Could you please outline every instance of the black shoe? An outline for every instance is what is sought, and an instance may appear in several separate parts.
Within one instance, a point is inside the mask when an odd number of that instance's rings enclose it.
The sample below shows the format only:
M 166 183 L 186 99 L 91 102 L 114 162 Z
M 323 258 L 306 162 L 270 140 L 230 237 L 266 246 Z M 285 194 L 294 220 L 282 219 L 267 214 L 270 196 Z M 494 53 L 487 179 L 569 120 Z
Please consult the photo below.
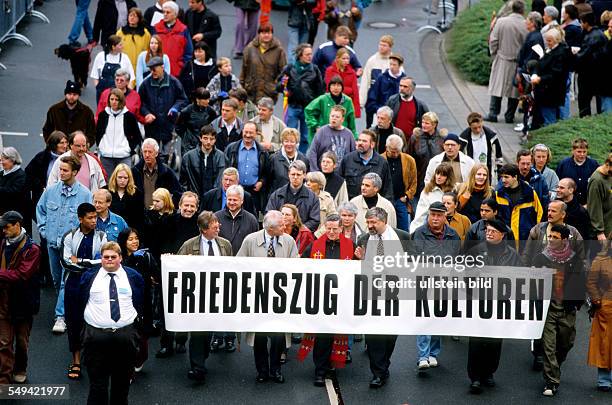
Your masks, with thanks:
M 551 397 L 556 395 L 558 388 L 558 387 L 556 384 L 552 383 L 547 383 L 545 386 L 543 392 L 541 393 L 545 396 Z
M 205 380 L 205 373 L 201 371 L 197 370 L 189 370 L 188 373 L 188 379 L 193 380 L 199 382 L 204 382 Z
M 276 383 L 277 383 L 281 384 L 285 382 L 285 378 L 284 377 L 280 371 L 278 371 L 274 373 L 269 377 Z
M 225 345 L 223 339 L 218 338 L 214 338 L 211 343 L 211 352 L 216 352 L 225 347 Z
M 156 358 L 167 358 L 173 355 L 174 354 L 174 350 L 172 349 L 166 348 L 162 348 L 155 354 Z
M 597 386 L 597 390 L 601 392 L 610 392 L 612 389 L 612 387 L 608 386 Z
M 473 381 L 470 385 L 470 393 L 473 394 L 481 394 L 483 390 L 482 391 L 482 387 L 480 381 Z
M 513 124 L 514 122 L 514 118 L 507 118 L 506 116 L 505 121 L 508 124 Z
M 543 369 L 543 357 L 541 356 L 535 356 L 533 362 L 532 369 L 535 371 L 542 371 Z
M 494 115 L 487 114 L 483 119 L 484 121 L 493 122 L 498 122 L 497 116 L 492 116 Z
M 374 376 L 370 382 L 369 385 L 370 388 L 380 388 L 385 385 L 386 381 L 386 378 L 383 378 Z
M 259 383 L 263 383 L 267 381 L 268 381 L 269 377 L 268 374 L 264 373 L 258 373 L 256 377 L 256 382 Z
M 493 376 L 490 376 L 484 380 L 483 383 L 486 387 L 495 387 L 496 384 L 494 379 Z
M 230 353 L 234 352 L 236 349 L 236 347 L 233 340 L 229 340 L 225 342 L 225 352 Z
M 324 387 L 325 385 L 325 380 L 323 376 L 316 376 L 313 382 L 314 386 L 319 387 Z
M 70 42 L 69 45 L 71 48 L 75 48 L 76 49 L 81 48 L 81 43 L 78 41 L 73 41 L 75 42 Z
M 352 363 L 352 356 L 350 351 L 347 351 L 346 356 L 346 358 L 345 363 L 348 364 Z
M 186 349 L 185 344 L 177 344 L 176 347 L 175 352 L 181 354 L 186 352 Z

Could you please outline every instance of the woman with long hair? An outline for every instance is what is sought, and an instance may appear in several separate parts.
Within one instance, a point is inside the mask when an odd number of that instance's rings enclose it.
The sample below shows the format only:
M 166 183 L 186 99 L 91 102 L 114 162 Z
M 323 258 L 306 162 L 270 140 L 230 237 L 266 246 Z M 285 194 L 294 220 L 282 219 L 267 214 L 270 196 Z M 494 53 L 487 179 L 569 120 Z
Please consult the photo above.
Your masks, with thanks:
M 142 230 L 144 213 L 143 206 L 144 199 L 141 191 L 136 188 L 132 172 L 129 166 L 125 164 L 118 164 L 115 168 L 110 177 L 108 184 L 108 189 L 112 196 L 112 200 L 110 210 L 114 213 L 120 216 L 127 222 L 130 227 Z
M 332 78 L 337 76 L 342 79 L 343 87 L 343 93 L 352 99 L 356 119 L 360 117 L 360 108 L 359 91 L 356 72 L 350 63 L 350 52 L 345 48 L 341 48 L 337 51 L 335 61 L 325 70 L 325 82 L 328 86 Z
M 103 167 L 107 173 L 112 173 L 117 165 L 121 163 L 130 164 L 132 156 L 136 154 L 136 149 L 140 144 L 142 138 L 135 115 L 126 108 L 126 101 L 125 94 L 120 89 L 112 88 L 109 93 L 107 105 L 104 110 L 99 113 L 96 128 L 96 142 L 98 146 L 98 153 Z
M 493 196 L 493 190 L 490 184 L 490 176 L 488 168 L 485 164 L 480 163 L 476 163 L 471 170 L 467 180 L 457 186 L 457 193 L 459 201 L 458 212 L 468 217 L 472 224 L 481 219 L 480 210 L 482 201 Z
M 146 51 L 143 51 L 139 54 L 136 65 L 136 88 L 138 89 L 144 80 L 150 73 L 149 69 L 146 66 L 150 59 L 156 56 L 161 57 L 164 63 L 164 71 L 166 74 L 170 74 L 170 61 L 168 56 L 163 51 L 162 39 L 157 34 L 151 36 L 148 46 Z
M 111 35 L 108 39 L 103 52 L 98 53 L 92 65 L 90 76 L 94 81 L 96 89 L 96 104 L 98 104 L 100 96 L 105 89 L 114 87 L 115 83 L 115 74 L 118 69 L 125 69 L 130 73 L 130 77 L 134 77 L 134 69 L 128 55 L 123 52 L 123 45 L 122 38 L 117 35 Z
M 298 208 L 293 204 L 285 204 L 281 207 L 281 211 L 283 218 L 284 232 L 293 237 L 296 243 L 300 256 L 304 251 L 315 239 L 311 231 L 303 224 L 299 214 Z
M 126 25 L 118 29 L 116 35 L 123 39 L 124 48 L 123 50 L 125 54 L 127 54 L 134 69 L 136 68 L 139 54 L 148 49 L 151 37 L 151 34 L 147 27 L 141 9 L 134 7 L 129 9 Z M 135 79 L 132 75 L 132 80 L 135 81 Z
M 150 250 L 156 260 L 160 262 L 162 238 L 159 235 L 165 235 L 168 227 L 168 222 L 175 210 L 175 207 L 170 192 L 165 188 L 157 188 L 152 194 L 152 204 L 145 212 L 144 218 L 145 240 L 146 245 Z
M 117 241 L 121 248 L 122 252 L 122 264 L 138 271 L 144 280 L 144 297 L 143 326 L 140 336 L 140 349 L 137 356 L 135 367 L 135 372 L 140 372 L 145 362 L 148 358 L 148 338 L 152 335 L 153 329 L 153 300 L 152 289 L 153 285 L 160 284 L 161 273 L 158 263 L 153 257 L 147 248 L 141 248 L 141 244 L 139 232 L 134 228 L 128 227 L 119 234 Z
M 410 223 L 410 233 L 412 233 L 426 222 L 426 219 L 430 204 L 437 201 L 442 203 L 442 198 L 444 193 L 452 191 L 454 184 L 454 172 L 452 166 L 447 163 L 442 163 L 437 167 L 433 176 L 423 190 L 420 196 L 416 211 L 414 220 Z
M 415 195 L 419 195 L 423 189 L 424 180 L 428 164 L 431 159 L 444 151 L 443 147 L 444 139 L 448 132 L 446 129 L 438 129 L 439 119 L 436 113 L 431 111 L 424 114 L 421 119 L 421 128 L 414 128 L 413 135 L 409 138 L 408 143 L 407 153 L 414 158 L 417 168 L 417 190 Z

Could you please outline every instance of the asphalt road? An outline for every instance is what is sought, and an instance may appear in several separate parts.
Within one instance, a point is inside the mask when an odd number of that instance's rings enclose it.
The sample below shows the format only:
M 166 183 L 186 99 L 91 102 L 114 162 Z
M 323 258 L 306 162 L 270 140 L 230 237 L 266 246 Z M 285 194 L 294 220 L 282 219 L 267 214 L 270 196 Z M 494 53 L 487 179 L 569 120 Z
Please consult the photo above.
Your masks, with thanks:
M 542 377 L 539 373 L 530 371 L 531 358 L 528 341 L 505 341 L 500 368 L 496 376 L 498 386 L 477 397 L 468 394 L 468 380 L 466 371 L 467 337 L 457 342 L 444 338 L 439 368 L 431 371 L 426 378 L 417 377 L 415 337 L 405 336 L 399 338 L 392 360 L 390 382 L 380 390 L 369 390 L 370 371 L 362 343 L 354 347 L 354 362 L 338 372 L 340 391 L 345 404 L 441 404 L 452 403 L 529 404 L 541 402 Z M 129 392 L 131 402 L 137 404 L 184 404 L 194 402 L 217 404 L 329 404 L 326 390 L 312 386 L 314 370 L 311 357 L 302 364 L 291 358 L 283 370 L 287 380 L 285 384 L 256 384 L 254 363 L 251 347 L 244 347 L 241 352 L 212 354 L 208 364 L 209 372 L 205 385 L 196 385 L 186 378 L 189 363 L 186 354 L 178 354 L 169 359 L 155 359 L 154 354 L 160 346 L 155 338 L 150 345 L 151 358 Z M 50 26 L 33 19 L 20 26 L 19 32 L 28 36 L 35 46 L 29 48 L 17 42 L 11 42 L 2 52 L 0 59 L 9 69 L 0 73 L 0 132 L 26 132 L 27 136 L 4 135 L 4 146 L 16 146 L 27 162 L 44 146 L 40 133 L 48 107 L 62 98 L 65 81 L 71 77 L 68 63 L 53 56 L 53 49 L 65 41 L 74 13 L 74 2 L 70 0 L 47 0 L 40 9 L 53 21 Z M 421 62 L 420 42 L 422 38 L 415 30 L 427 20 L 421 8 L 429 2 L 422 0 L 385 0 L 371 5 L 366 11 L 355 50 L 363 64 L 375 50 L 378 38 L 385 33 L 391 33 L 396 39 L 396 50 L 405 56 L 407 73 L 414 77 L 420 86 L 416 92 L 440 117 L 441 126 L 457 132 L 459 126 L 440 97 Z M 55 297 L 53 290 L 47 289 L 43 291 L 41 312 L 35 319 L 30 348 L 29 383 L 70 384 L 71 399 L 65 403 L 85 403 L 88 387 L 86 375 L 82 381 L 72 382 L 65 377 L 70 360 L 66 337 L 51 335 Z M 564 365 L 561 389 L 553 402 L 565 404 L 610 404 L 610 395 L 595 392 L 596 371 L 586 366 L 589 324 L 585 314 L 581 313 L 578 319 L 578 330 L 575 348 Z M 229 53 L 233 44 L 234 10 L 228 2 L 217 0 L 210 7 L 220 15 L 224 33 L 219 44 L 220 54 Z M 286 11 L 274 11 L 271 16 L 277 36 L 286 43 Z M 381 30 L 369 28 L 368 22 L 389 22 L 397 24 L 397 28 Z M 93 105 L 94 89 L 88 86 L 82 97 L 85 103 Z M 323 40 L 323 27 L 319 27 L 319 43 Z M 91 3 L 91 19 L 95 11 L 96 2 Z M 34 403 L 59 403 L 41 400 Z M 239 71 L 239 63 L 235 61 L 235 71 Z M 183 0 L 178 3 L 185 7 L 187 1 Z M 290 353 L 295 356 L 295 346 Z

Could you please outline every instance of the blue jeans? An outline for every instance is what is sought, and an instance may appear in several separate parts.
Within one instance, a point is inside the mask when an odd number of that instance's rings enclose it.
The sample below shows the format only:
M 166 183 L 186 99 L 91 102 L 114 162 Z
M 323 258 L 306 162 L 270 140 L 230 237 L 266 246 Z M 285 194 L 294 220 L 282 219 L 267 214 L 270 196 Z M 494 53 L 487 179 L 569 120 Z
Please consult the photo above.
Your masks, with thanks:
M 300 107 L 295 107 L 288 105 L 286 113 L 286 119 L 285 119 L 287 127 L 299 129 L 300 134 L 299 151 L 306 154 L 309 146 L 308 139 L 308 129 L 305 118 L 304 109 Z
M 87 37 L 88 42 L 93 40 L 93 29 L 90 21 L 88 15 L 88 10 L 91 0 L 77 0 L 77 6 L 75 18 L 72 28 L 69 35 L 68 40 L 71 44 L 79 40 L 81 28 L 85 31 L 86 39 Z
M 49 246 L 47 247 L 49 258 L 49 263 L 54 286 L 58 293 L 58 297 L 55 309 L 55 317 L 64 317 L 64 293 L 63 268 L 61 264 L 61 254 L 59 249 L 54 247 Z
M 570 118 L 570 111 L 571 99 L 570 94 L 572 79 L 572 74 L 571 72 L 568 76 L 566 91 L 565 102 L 564 106 L 558 107 L 559 118 L 560 120 L 564 120 Z
M 603 96 L 601 97 L 602 103 L 602 112 L 604 113 L 608 113 L 612 112 L 612 97 L 607 97 Z
M 288 38 L 287 55 L 289 64 L 293 64 L 295 61 L 295 56 L 294 52 L 299 44 L 307 42 L 308 38 L 308 26 L 303 26 L 301 27 L 288 27 Z
M 410 225 L 410 215 L 408 212 L 406 204 L 399 199 L 395 199 L 393 203 L 396 211 L 397 221 L 397 225 L 398 229 L 405 230 L 407 233 Z
M 597 383 L 599 387 L 612 387 L 612 369 L 598 368 L 598 383 Z
M 427 360 L 430 356 L 436 358 L 438 357 L 441 350 L 441 336 L 421 335 L 417 335 L 416 339 L 417 345 L 418 357 L 419 355 L 418 361 Z
M 543 126 L 547 126 L 553 124 L 557 122 L 557 112 L 558 108 L 556 107 L 541 107 L 539 108 L 542 119 L 542 124 Z

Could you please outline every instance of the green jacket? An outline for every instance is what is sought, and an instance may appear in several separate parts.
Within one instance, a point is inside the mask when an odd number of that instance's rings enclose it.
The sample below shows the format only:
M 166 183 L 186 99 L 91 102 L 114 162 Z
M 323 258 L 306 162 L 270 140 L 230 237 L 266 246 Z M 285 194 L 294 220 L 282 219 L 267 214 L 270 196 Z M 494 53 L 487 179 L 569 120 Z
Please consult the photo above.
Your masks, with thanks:
M 309 130 L 309 142 L 310 144 L 318 128 L 330 123 L 329 122 L 329 117 L 332 107 L 336 105 L 329 93 L 325 93 L 309 103 L 304 110 L 306 123 Z M 356 131 L 355 116 L 354 108 L 351 98 L 343 94 L 341 105 L 347 110 L 343 125 L 343 126 L 351 130 L 356 140 L 358 135 Z

